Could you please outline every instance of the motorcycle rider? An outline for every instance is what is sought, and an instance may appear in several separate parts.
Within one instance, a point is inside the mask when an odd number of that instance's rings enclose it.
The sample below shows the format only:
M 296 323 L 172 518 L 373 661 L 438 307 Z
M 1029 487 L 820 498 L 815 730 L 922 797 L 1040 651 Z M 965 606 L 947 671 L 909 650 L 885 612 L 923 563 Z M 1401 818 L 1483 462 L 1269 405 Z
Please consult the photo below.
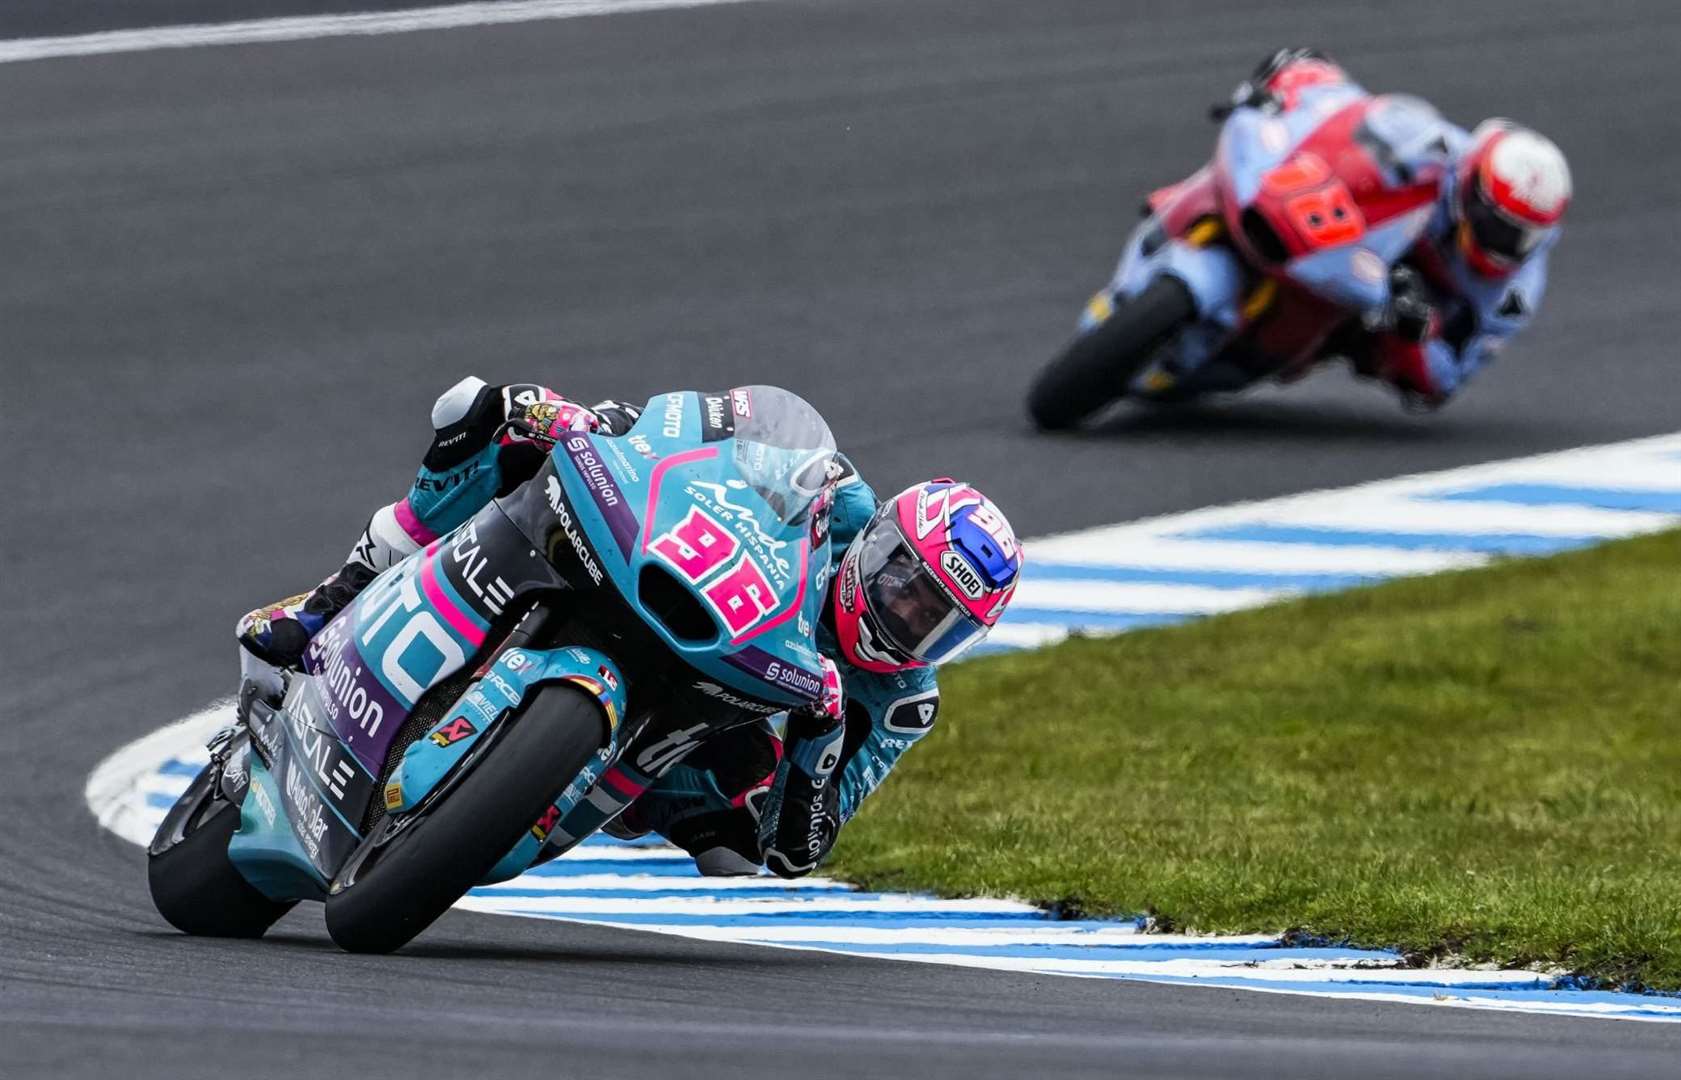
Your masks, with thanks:
M 1359 325 L 1334 337 L 1324 352 L 1349 356 L 1359 374 L 1388 381 L 1411 405 L 1439 408 L 1531 321 L 1545 291 L 1548 259 L 1573 191 L 1568 163 L 1557 146 L 1541 134 L 1506 119 L 1488 119 L 1469 132 L 1447 121 L 1422 99 L 1389 96 L 1390 128 L 1405 135 L 1384 148 L 1385 168 L 1412 181 L 1436 175 L 1439 191 L 1433 216 L 1415 246 L 1390 271 L 1390 300 L 1380 309 L 1360 313 Z M 1309 108 L 1326 115 L 1371 95 L 1326 55 L 1312 48 L 1280 49 L 1261 63 L 1216 115 L 1245 107 L 1281 114 Z
M 828 514 L 834 562 L 828 604 L 816 630 L 826 690 L 815 706 L 790 711 L 779 727 L 762 718 L 722 731 L 652 777 L 634 776 L 622 761 L 602 779 L 616 791 L 637 793 L 607 830 L 624 838 L 653 830 L 692 853 L 703 874 L 747 874 L 765 865 L 785 878 L 810 873 L 827 853 L 841 827 L 936 719 L 939 697 L 934 668 L 980 642 L 1002 614 L 1020 577 L 1022 551 L 1004 515 L 973 487 L 944 478 L 921 483 L 882 503 L 844 457 L 839 455 Z M 471 518 L 491 498 L 509 492 L 534 474 L 556 439 L 569 430 L 623 436 L 638 421 L 640 407 L 611 400 L 586 408 L 534 383 L 494 386 L 469 376 L 440 396 L 432 411 L 433 439 L 407 496 L 375 511 L 341 569 L 311 591 L 252 611 L 241 619 L 236 631 L 248 675 L 263 665 L 299 669 L 312 638 L 382 571 Z M 544 855 L 550 857 L 576 841 L 568 816 L 548 830 Z M 587 818 L 589 801 L 581 801 L 574 813 Z

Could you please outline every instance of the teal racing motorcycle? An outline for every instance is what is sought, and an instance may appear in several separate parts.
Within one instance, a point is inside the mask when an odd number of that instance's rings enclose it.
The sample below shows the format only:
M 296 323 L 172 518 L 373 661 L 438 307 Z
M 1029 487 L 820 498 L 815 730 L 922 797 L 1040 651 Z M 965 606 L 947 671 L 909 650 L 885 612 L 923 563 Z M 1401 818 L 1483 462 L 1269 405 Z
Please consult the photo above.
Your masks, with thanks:
M 257 938 L 300 900 L 323 901 L 332 940 L 350 952 L 389 952 L 412 940 L 476 884 L 505 880 L 565 850 L 605 824 L 640 792 L 621 778 L 650 784 L 717 731 L 817 701 L 823 688 L 815 632 L 830 566 L 828 510 L 837 469 L 834 439 L 818 411 L 788 390 L 754 385 L 715 393 L 683 391 L 655 397 L 625 435 L 563 434 L 534 477 L 378 578 L 312 640 L 302 670 L 242 682 L 235 723 L 211 741 L 211 761 L 168 812 L 149 848 L 149 888 L 160 914 L 187 934 Z M 614 764 L 615 787 L 598 783 Z

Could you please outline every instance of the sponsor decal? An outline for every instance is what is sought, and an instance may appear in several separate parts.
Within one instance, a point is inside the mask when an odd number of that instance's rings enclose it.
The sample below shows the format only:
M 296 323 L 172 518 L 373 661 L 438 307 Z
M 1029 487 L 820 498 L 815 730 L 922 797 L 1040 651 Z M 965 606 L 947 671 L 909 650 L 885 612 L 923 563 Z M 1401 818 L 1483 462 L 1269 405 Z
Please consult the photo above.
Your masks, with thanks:
M 439 747 L 447 747 L 478 733 L 478 729 L 465 716 L 457 716 L 429 735 L 429 740 Z
M 709 725 L 705 723 L 698 723 L 688 727 L 675 730 L 639 753 L 635 759 L 636 768 L 656 779 L 698 745 L 697 737 L 707 732 Z
M 820 700 L 823 688 L 822 675 L 786 662 L 755 646 L 749 645 L 734 653 L 726 654 L 723 658 L 726 662 L 777 688 L 812 701 Z
M 288 761 L 285 780 L 285 797 L 292 811 L 290 815 L 296 833 L 312 860 L 318 860 L 321 842 L 328 828 L 322 803 L 310 787 L 307 780 L 295 761 Z
M 939 697 L 937 689 L 896 699 L 890 703 L 883 712 L 883 726 L 890 731 L 919 736 L 931 728 L 937 716 Z
M 323 788 L 341 805 L 345 800 L 348 786 L 355 777 L 356 770 L 335 737 L 330 733 L 315 726 L 313 713 L 307 700 L 299 699 L 294 705 L 289 717 L 291 733 L 297 745 L 298 753 L 289 760 L 289 766 L 299 755 L 307 760 Z
M 613 691 L 619 690 L 619 683 L 617 678 L 611 670 L 605 665 L 598 665 L 597 674 L 601 681 Z
M 655 452 L 646 436 L 639 434 L 632 434 L 623 439 L 645 459 L 653 461 L 659 460 L 660 455 Z M 636 479 L 633 473 L 632 480 Z
M 855 552 L 849 552 L 843 562 L 840 581 L 838 585 L 838 599 L 842 607 L 849 611 L 853 610 L 855 597 L 859 582 L 859 574 L 857 566 L 857 557 Z
M 545 842 L 561 818 L 561 812 L 558 806 L 550 805 L 530 830 L 532 836 L 536 838 L 540 843 Z
M 383 800 L 385 808 L 389 811 L 394 810 L 401 806 L 403 802 L 403 798 L 401 785 L 397 783 L 386 784 L 383 793 Z
M 551 474 L 546 480 L 546 492 L 549 504 L 557 519 L 566 538 L 593 585 L 600 587 L 604 574 L 592 550 L 578 528 L 572 516 L 557 476 Z
M 579 434 L 567 438 L 563 445 L 572 464 L 584 481 L 597 508 L 624 556 L 628 561 L 639 527 L 636 517 L 630 509 L 605 463 L 597 453 L 590 436 Z
M 377 736 L 383 724 L 386 712 L 384 705 L 373 696 L 380 692 L 376 689 L 370 694 L 370 681 L 365 681 L 359 654 L 349 639 L 348 620 L 335 620 L 310 644 L 311 651 L 319 650 L 317 657 L 326 656 L 326 662 L 317 669 L 318 685 L 324 688 L 323 705 L 331 719 L 343 727 L 347 719 L 369 737 Z
M 942 570 L 950 581 L 969 599 L 979 599 L 985 590 L 985 586 L 979 574 L 969 562 L 956 550 L 948 548 L 941 553 L 940 564 Z
M 630 483 L 639 483 L 641 479 L 640 472 L 621 447 L 625 439 L 611 438 L 600 443 L 612 454 L 626 478 Z
M 272 828 L 277 824 L 278 812 L 263 783 L 253 783 L 248 789 L 268 827 Z
M 477 530 L 477 521 L 468 521 L 454 536 L 449 545 L 449 562 L 445 565 L 454 569 L 454 584 L 465 587 L 462 591 L 477 599 L 492 616 L 502 614 L 507 601 L 513 596 L 513 590 L 500 575 L 482 584 L 480 580 L 488 567 L 489 557 L 483 553 Z
M 734 416 L 728 396 L 722 393 L 700 393 L 699 398 L 701 406 L 702 428 L 701 435 L 703 442 L 713 442 L 733 437 L 735 433 Z
M 665 395 L 663 404 L 661 420 L 661 433 L 664 438 L 675 439 L 682 437 L 685 392 L 674 392 Z
M 738 418 L 749 419 L 753 416 L 751 393 L 748 389 L 742 388 L 730 390 L 730 396 L 733 414 Z
M 479 470 L 479 462 L 474 459 L 455 471 L 442 474 L 431 474 L 425 471 L 413 482 L 413 491 L 424 494 L 443 494 L 454 490 L 472 481 Z
M 726 705 L 746 711 L 766 716 L 786 711 L 785 707 L 767 705 L 754 699 L 739 695 L 716 683 L 705 681 L 701 681 L 692 685 L 695 690 Z

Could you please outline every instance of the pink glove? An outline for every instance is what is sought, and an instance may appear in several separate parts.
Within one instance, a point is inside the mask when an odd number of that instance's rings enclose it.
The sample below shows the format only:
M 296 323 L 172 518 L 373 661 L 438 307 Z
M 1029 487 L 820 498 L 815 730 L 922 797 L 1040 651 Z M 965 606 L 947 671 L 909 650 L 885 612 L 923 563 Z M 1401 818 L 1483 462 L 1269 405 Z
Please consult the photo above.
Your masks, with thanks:
M 601 421 L 589 408 L 564 398 L 550 389 L 532 384 L 511 384 L 502 390 L 505 417 L 510 423 L 498 441 L 503 446 L 534 442 L 551 446 L 566 432 L 597 430 Z

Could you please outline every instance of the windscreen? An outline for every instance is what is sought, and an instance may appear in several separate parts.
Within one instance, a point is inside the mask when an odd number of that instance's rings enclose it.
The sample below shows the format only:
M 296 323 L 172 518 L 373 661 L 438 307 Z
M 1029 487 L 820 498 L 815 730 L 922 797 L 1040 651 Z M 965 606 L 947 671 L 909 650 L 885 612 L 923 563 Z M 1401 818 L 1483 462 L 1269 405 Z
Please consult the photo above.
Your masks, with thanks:
M 801 523 L 829 482 L 836 454 L 834 437 L 818 411 L 797 395 L 775 386 L 748 386 L 728 391 L 735 438 L 735 464 L 743 480 L 763 498 L 784 525 Z

